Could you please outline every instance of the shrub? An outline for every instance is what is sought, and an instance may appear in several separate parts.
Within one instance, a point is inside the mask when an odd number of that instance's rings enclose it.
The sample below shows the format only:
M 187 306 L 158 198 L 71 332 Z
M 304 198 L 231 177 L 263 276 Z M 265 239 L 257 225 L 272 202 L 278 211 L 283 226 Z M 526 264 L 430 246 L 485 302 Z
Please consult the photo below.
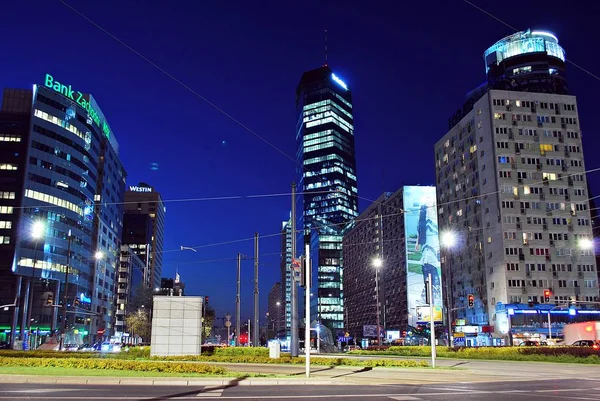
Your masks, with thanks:
M 221 375 L 226 373 L 227 369 L 219 366 L 200 364 L 179 363 L 173 362 L 141 361 L 137 361 L 110 359 L 101 359 L 53 358 L 43 358 L 27 357 L 23 358 L 13 357 L 0 357 L 0 366 L 51 367 L 85 369 L 112 370 L 123 370 L 153 372 L 176 373 L 191 373 Z
M 221 356 L 262 356 L 269 357 L 269 349 L 261 347 L 219 347 L 214 350 L 214 355 Z
M 595 364 L 600 363 L 600 353 L 591 348 L 581 347 L 463 347 L 459 348 L 443 347 L 437 347 L 436 352 L 438 357 L 460 358 L 468 359 L 503 360 L 527 361 L 567 362 L 574 363 L 588 363 Z M 381 351 L 371 350 L 351 351 L 350 354 L 367 355 L 390 355 L 412 357 L 429 357 L 431 354 L 431 347 L 427 346 L 392 346 L 387 350 Z

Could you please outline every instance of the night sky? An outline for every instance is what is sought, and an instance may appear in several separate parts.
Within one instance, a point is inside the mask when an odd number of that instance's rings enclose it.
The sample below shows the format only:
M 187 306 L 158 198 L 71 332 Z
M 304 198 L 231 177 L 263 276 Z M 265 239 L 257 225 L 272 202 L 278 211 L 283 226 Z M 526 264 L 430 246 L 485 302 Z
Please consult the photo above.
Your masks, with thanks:
M 28 88 L 49 73 L 59 81 L 95 96 L 121 146 L 120 154 L 128 174 L 128 184 L 149 183 L 161 192 L 167 207 L 163 276 L 173 277 L 178 267 L 188 295 L 208 295 L 219 316 L 235 311 L 236 253 L 253 254 L 253 232 L 266 236 L 260 240 L 261 319 L 272 284 L 279 280 L 280 224 L 290 216 L 290 183 L 297 178 L 295 174 L 295 91 L 302 72 L 324 64 L 324 29 L 328 30 L 329 65 L 353 90 L 359 201 L 361 212 L 384 191 L 395 191 L 403 184 L 430 185 L 435 183 L 433 145 L 448 130 L 448 118 L 463 104 L 466 93 L 485 81 L 483 51 L 513 30 L 461 0 L 411 2 L 397 1 L 200 1 L 68 0 L 70 6 L 106 30 L 107 34 L 58 0 L 2 1 L 0 86 Z M 472 2 L 517 29 L 546 29 L 556 34 L 569 60 L 598 76 L 597 35 L 596 25 L 600 4 L 549 0 L 512 3 L 486 0 Z M 568 63 L 570 93 L 577 94 L 588 170 L 600 166 L 592 154 L 599 144 L 593 124 L 600 80 Z M 252 260 L 242 264 L 242 320 L 252 316 Z M 600 172 L 589 174 L 593 195 L 600 194 Z M 178 250 L 180 246 L 203 246 L 196 252 Z M 248 196 L 273 194 L 253 199 Z

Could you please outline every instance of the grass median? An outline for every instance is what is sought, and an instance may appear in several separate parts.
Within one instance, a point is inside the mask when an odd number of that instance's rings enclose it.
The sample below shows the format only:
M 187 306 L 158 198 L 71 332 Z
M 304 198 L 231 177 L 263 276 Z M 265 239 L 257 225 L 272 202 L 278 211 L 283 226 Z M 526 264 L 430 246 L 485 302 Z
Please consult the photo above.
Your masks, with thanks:
M 600 353 L 592 348 L 582 347 L 468 347 L 457 348 L 441 347 L 436 347 L 436 353 L 438 357 L 464 359 L 493 360 L 520 361 L 545 362 L 577 363 L 584 364 L 600 364 Z M 419 357 L 429 357 L 431 354 L 431 348 L 426 346 L 393 346 L 386 349 L 378 350 L 359 350 L 348 352 L 353 355 Z
M 281 358 L 269 358 L 268 348 L 215 348 L 200 355 L 172 356 L 166 357 L 150 357 L 150 348 L 145 348 L 133 348 L 127 352 L 115 353 L 68 352 L 46 351 L 0 351 L 0 373 L 9 373 L 18 374 L 18 370 L 32 372 L 19 374 L 38 374 L 34 370 L 57 372 L 64 376 L 62 370 L 71 371 L 77 375 L 82 375 L 82 372 L 106 372 L 105 376 L 121 376 L 121 372 L 134 376 L 140 372 L 142 377 L 151 374 L 184 375 L 235 376 L 239 375 L 217 363 L 232 363 L 300 365 L 305 363 L 305 358 L 293 358 L 288 354 L 283 354 Z M 422 368 L 429 367 L 428 362 L 415 360 L 374 359 L 362 360 L 354 358 L 325 358 L 312 356 L 310 365 L 325 366 L 386 367 L 401 368 Z M 15 368 L 14 371 L 6 371 L 6 368 Z M 261 377 L 271 375 L 262 373 Z

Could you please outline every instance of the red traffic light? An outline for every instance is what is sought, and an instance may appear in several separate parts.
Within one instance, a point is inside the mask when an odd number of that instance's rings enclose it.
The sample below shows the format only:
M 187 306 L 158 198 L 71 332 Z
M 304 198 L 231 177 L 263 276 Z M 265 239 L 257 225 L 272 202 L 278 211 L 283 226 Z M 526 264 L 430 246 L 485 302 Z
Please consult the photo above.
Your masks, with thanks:
M 547 297 L 549 297 L 551 293 L 550 292 L 549 290 L 545 290 L 544 292 L 544 296 Z

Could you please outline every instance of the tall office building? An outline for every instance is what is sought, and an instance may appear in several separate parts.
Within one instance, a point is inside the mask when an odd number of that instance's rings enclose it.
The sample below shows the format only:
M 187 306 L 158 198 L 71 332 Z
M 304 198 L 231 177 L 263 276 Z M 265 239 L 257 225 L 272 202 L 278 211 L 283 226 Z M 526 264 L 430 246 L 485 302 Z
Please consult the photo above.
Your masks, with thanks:
M 472 93 L 466 104 L 450 121 L 450 131 L 435 145 L 435 152 L 440 228 L 455 232 L 458 244 L 443 251 L 443 260 L 452 295 L 451 307 L 462 308 L 455 317 L 466 317 L 470 324 L 493 325 L 497 335 L 508 336 L 507 317 L 518 308 L 504 308 L 506 304 L 533 306 L 546 303 L 544 291 L 550 290 L 549 303 L 558 305 L 573 301 L 586 302 L 598 301 L 598 280 L 593 250 L 589 246 L 592 235 L 587 184 L 576 97 L 568 94 L 564 65 L 565 57 L 556 37 L 550 33 L 525 31 L 514 34 L 496 43 L 484 53 L 488 83 Z M 467 308 L 468 294 L 474 294 L 474 308 Z
M 379 300 L 379 325 L 389 335 L 386 340 L 394 340 L 403 331 L 410 331 L 412 327 L 428 323 L 426 292 L 426 280 L 431 273 L 434 290 L 435 319 L 440 322 L 442 317 L 442 303 L 441 268 L 439 258 L 439 246 L 435 186 L 406 186 L 393 193 L 384 193 L 358 216 L 351 228 L 345 233 L 343 242 L 344 258 L 344 297 L 346 330 L 354 340 L 365 338 L 376 342 L 377 304 Z
M 291 299 L 292 271 L 291 267 L 292 261 L 292 255 L 291 251 L 292 239 L 291 215 L 290 219 L 282 222 L 281 239 L 280 284 L 281 282 L 281 289 L 280 300 L 282 304 L 282 326 L 285 331 L 284 337 L 287 339 L 291 339 Z
M 32 90 L 4 90 L 1 137 L 8 143 L 2 146 L 1 193 L 5 194 L 0 211 L 5 212 L 2 221 L 2 265 L 11 267 L 2 273 L 3 280 L 13 281 L 10 297 L 17 295 L 18 305 L 0 313 L 3 323 L 11 321 L 10 332 L 25 340 L 25 346 L 36 346 L 25 337 L 30 330 L 42 335 L 61 328 L 65 318 L 59 305 L 65 298 L 65 279 L 68 275 L 66 342 L 92 341 L 96 335 L 107 336 L 112 334 L 114 323 L 115 288 L 122 224 L 125 173 L 119 158 L 119 145 L 102 112 L 92 96 L 78 91 L 47 74 L 42 85 L 35 85 Z
M 128 245 L 139 257 L 147 262 L 147 268 L 144 281 L 147 285 L 153 288 L 160 287 L 161 281 L 165 216 L 166 210 L 159 192 L 149 185 L 141 182 L 138 186 L 130 185 L 125 195 L 125 207 L 123 243 Z
M 343 300 L 342 231 L 347 223 L 358 215 L 357 182 L 356 178 L 352 96 L 349 86 L 333 72 L 329 66 L 325 65 L 319 68 L 303 73 L 297 89 L 296 102 L 298 119 L 296 139 L 297 143 L 297 155 L 301 168 L 299 172 L 301 193 L 300 198 L 303 203 L 302 213 L 298 227 L 312 231 L 312 252 L 313 284 L 311 304 L 311 320 L 318 319 L 334 330 L 343 328 Z

